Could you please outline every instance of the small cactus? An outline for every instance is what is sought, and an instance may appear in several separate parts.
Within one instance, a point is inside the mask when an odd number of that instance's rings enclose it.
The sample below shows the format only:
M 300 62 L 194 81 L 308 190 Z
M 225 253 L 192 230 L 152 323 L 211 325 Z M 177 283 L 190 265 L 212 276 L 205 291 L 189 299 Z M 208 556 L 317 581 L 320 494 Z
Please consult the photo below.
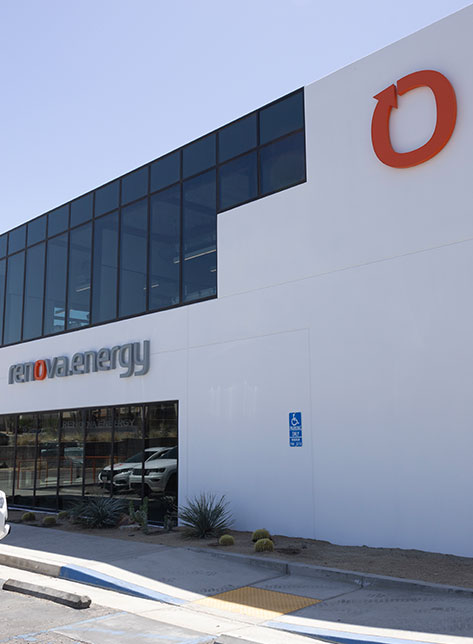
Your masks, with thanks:
M 57 519 L 59 520 L 63 520 L 69 518 L 69 512 L 65 510 L 58 512 Z
M 270 539 L 271 537 L 270 533 L 266 529 L 262 528 L 264 529 L 258 529 L 253 532 L 252 537 L 252 542 L 256 542 L 261 539 Z
M 56 525 L 57 521 L 56 522 L 56 517 L 52 516 L 45 516 L 42 521 L 42 525 L 45 527 L 50 527 Z
M 272 552 L 274 549 L 274 545 L 271 539 L 267 538 L 263 538 L 256 541 L 254 548 L 255 552 L 266 552 L 264 551 Z
M 224 546 L 229 546 L 234 545 L 235 542 L 233 536 L 232 536 L 228 534 L 223 534 L 219 539 L 219 545 Z
M 21 522 L 31 522 L 36 520 L 36 517 L 34 513 L 32 512 L 25 512 L 22 516 L 21 520 L 23 521 Z

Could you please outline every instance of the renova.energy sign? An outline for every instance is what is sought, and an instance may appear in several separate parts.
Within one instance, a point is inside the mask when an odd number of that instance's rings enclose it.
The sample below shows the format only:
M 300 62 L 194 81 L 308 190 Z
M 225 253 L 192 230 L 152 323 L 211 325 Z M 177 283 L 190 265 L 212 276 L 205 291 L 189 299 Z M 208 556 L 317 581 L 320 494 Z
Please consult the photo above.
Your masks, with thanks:
M 142 342 L 134 342 L 107 348 L 74 353 L 70 358 L 64 355 L 27 362 L 14 364 L 9 367 L 8 384 L 17 384 L 48 379 L 66 377 L 76 375 L 82 375 L 94 372 L 115 370 L 120 367 L 124 369 L 120 374 L 120 378 L 135 376 L 142 376 L 148 373 L 150 365 L 150 341 L 146 340 Z

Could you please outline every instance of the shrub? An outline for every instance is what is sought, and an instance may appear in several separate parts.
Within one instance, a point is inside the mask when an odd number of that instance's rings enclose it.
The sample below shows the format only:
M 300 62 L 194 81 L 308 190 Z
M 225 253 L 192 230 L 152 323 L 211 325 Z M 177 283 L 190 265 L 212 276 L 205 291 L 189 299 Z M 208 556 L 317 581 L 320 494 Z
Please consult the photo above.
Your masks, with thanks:
M 270 539 L 271 537 L 270 533 L 265 529 L 258 529 L 253 532 L 252 537 L 252 542 L 256 542 L 261 539 Z
M 215 495 L 202 493 L 202 494 L 189 501 L 187 506 L 184 506 L 179 513 L 179 517 L 186 528 L 184 536 L 204 538 L 208 536 L 219 536 L 230 528 L 233 521 L 223 494 L 218 500 Z
M 225 534 L 220 537 L 219 541 L 219 545 L 224 546 L 229 546 L 234 545 L 235 542 L 233 536 L 232 536 L 228 534 Z
M 63 520 L 69 518 L 69 511 L 63 510 L 58 513 L 57 518 L 59 520 Z
M 134 508 L 134 504 L 132 500 L 130 500 L 129 505 L 129 515 L 132 522 L 138 524 L 141 528 L 145 535 L 148 533 L 148 511 L 149 501 L 148 497 L 144 497 L 143 501 L 140 507 L 136 511 Z
M 36 519 L 36 517 L 34 513 L 32 512 L 25 512 L 22 516 L 21 520 L 23 521 L 21 522 L 28 522 L 35 521 Z
M 88 498 L 78 503 L 71 509 L 69 514 L 73 521 L 82 525 L 88 528 L 107 528 L 116 526 L 125 510 L 125 504 L 123 500 L 109 497 Z
M 274 545 L 271 539 L 267 538 L 257 540 L 254 547 L 255 552 L 263 552 L 268 551 L 270 552 L 274 550 Z
M 42 525 L 45 527 L 49 527 L 53 526 L 57 524 L 56 518 L 53 516 L 45 516 L 42 521 Z

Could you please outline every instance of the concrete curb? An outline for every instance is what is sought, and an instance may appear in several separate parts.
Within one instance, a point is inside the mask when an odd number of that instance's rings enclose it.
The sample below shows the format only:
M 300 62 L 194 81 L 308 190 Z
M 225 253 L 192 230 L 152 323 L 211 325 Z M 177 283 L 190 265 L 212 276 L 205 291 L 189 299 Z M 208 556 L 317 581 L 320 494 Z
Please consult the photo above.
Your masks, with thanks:
M 0 564 L 11 567 L 52 577 L 64 579 L 98 587 L 133 596 L 174 605 L 186 604 L 186 601 L 148 588 L 143 586 L 137 585 L 92 569 L 71 564 L 62 566 L 32 559 L 3 554 L 0 557 Z
M 214 557 L 219 557 L 235 561 L 236 560 L 249 565 L 262 566 L 283 574 L 297 575 L 344 581 L 356 584 L 361 588 L 395 588 L 434 592 L 459 594 L 467 596 L 473 596 L 473 589 L 429 582 L 381 575 L 373 573 L 359 572 L 300 563 L 294 563 L 277 559 L 263 558 L 256 556 L 225 552 L 210 552 L 202 548 L 189 547 L 188 550 L 209 554 Z
M 76 609 L 84 609 L 90 607 L 91 600 L 88 596 L 75 594 L 36 585 L 16 580 L 10 579 L 3 583 L 2 590 L 15 592 L 51 601 Z

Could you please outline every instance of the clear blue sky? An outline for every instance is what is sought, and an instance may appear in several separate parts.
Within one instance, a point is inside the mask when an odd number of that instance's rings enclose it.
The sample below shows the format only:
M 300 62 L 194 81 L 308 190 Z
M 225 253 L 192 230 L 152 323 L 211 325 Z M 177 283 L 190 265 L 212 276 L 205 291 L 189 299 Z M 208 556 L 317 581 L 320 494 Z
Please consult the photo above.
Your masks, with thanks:
M 0 197 L 0 233 L 163 154 L 290 91 L 319 78 L 470 4 L 469 0 L 215 0 L 4 0 L 0 6 L 1 114 Z

